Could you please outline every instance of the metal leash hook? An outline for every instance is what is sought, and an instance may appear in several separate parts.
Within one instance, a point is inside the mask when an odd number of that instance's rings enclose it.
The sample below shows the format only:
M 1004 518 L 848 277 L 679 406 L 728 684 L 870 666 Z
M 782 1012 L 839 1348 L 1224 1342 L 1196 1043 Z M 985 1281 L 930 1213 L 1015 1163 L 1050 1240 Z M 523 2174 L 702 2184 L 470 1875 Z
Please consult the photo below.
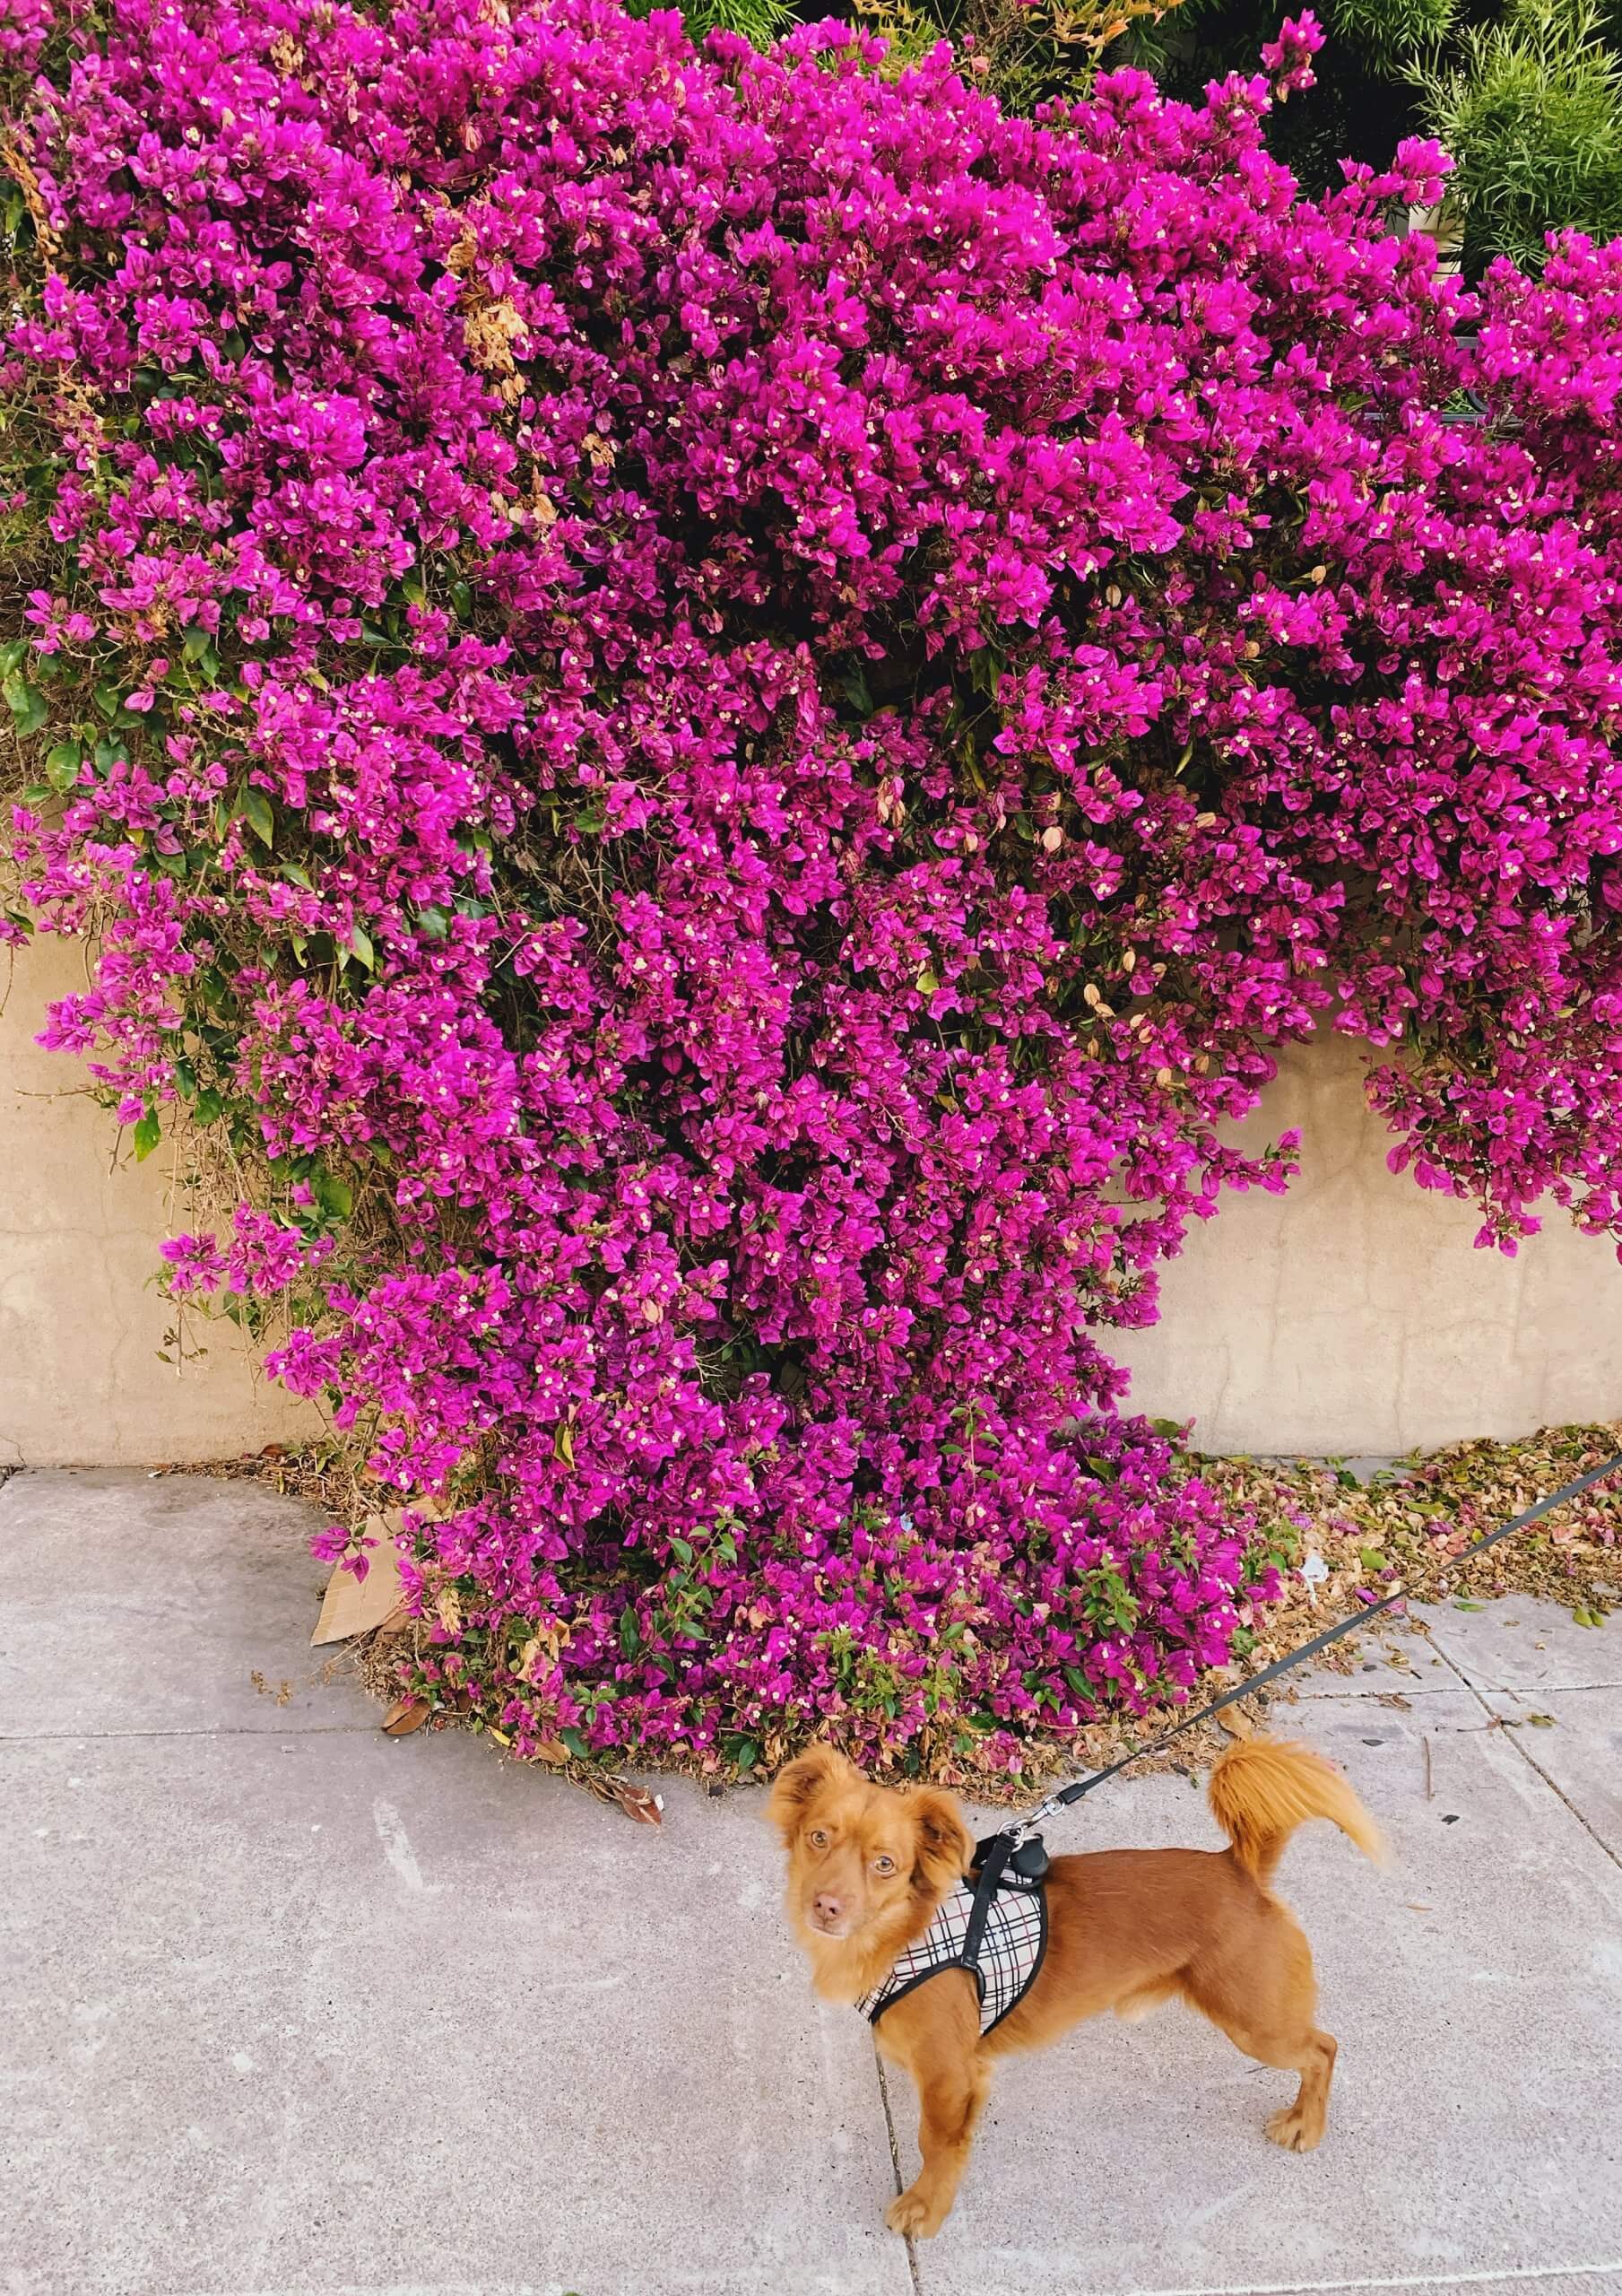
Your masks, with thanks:
M 1033 1810 L 1004 1829 L 1002 1836 L 1015 1845 L 1008 1858 L 1014 1870 L 1033 1880 L 1047 1871 L 1048 1855 L 1040 1839 L 1027 1840 L 1036 1829 L 1139 1760 L 1162 1752 L 1177 1737 L 1367 1623 L 1404 1599 L 1406 1589 L 1400 1582 L 1381 1600 L 1335 1624 L 1184 1718 L 1148 1745 L 1133 1749 L 1112 1763 L 1051 1794 Z M 1618 1453 L 1480 1538 L 1448 1561 L 1448 1568 L 1457 1567 L 1622 1469 L 1622 1453 Z M 1019 1864 L 1021 1857 L 1029 1854 L 1041 1860 L 1033 1871 Z
M 1015 1821 L 1005 1831 L 1015 1844 L 1020 1844 L 1048 1819 L 1060 1813 L 1062 1806 L 1056 1795 L 1051 1796 L 1029 1813 Z M 1046 1865 L 1046 1852 L 1043 1848 L 1043 1871 Z M 1039 1836 L 1036 1847 L 1042 1848 Z

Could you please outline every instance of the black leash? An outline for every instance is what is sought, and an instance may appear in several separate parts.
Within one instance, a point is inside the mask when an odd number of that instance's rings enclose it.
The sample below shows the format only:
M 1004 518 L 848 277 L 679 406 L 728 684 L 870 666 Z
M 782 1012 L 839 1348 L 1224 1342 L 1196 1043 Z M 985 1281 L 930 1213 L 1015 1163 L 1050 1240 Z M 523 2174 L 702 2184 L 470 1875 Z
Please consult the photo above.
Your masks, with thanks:
M 1352 1632 L 1407 1598 L 1401 1584 L 1385 1597 L 1336 1623 L 1191 1715 L 1183 1718 L 1158 1739 L 1056 1792 L 1007 1830 L 1007 1839 L 1017 1845 L 1046 1818 L 1072 1805 L 1136 1761 L 1160 1752 L 1176 1738 Z M 1446 1562 L 1450 1570 L 1525 1527 L 1622 1468 L 1622 1453 L 1618 1453 L 1477 1540 Z M 1041 1853 L 1041 1871 L 1047 1863 L 1039 1842 L 1024 1843 L 1025 1853 Z

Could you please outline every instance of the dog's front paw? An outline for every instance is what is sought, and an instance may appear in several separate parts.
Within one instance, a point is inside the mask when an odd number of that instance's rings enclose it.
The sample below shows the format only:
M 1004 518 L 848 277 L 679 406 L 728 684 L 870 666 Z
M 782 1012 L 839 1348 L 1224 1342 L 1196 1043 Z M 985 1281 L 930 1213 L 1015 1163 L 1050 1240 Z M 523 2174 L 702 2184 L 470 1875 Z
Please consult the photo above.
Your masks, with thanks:
M 941 2203 L 929 2199 L 916 2184 L 892 2203 L 885 2214 L 888 2228 L 907 2238 L 932 2238 L 938 2232 L 950 2209 L 950 2202 Z

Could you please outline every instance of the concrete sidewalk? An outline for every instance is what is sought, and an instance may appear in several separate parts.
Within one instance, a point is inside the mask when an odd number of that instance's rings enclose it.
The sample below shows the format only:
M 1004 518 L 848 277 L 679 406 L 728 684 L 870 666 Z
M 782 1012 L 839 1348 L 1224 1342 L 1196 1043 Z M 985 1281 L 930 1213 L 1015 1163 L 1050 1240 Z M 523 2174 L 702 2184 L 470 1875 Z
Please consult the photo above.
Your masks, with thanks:
M 307 1647 L 321 1574 L 305 1551 L 308 1513 L 249 1485 L 115 1473 L 19 1474 L 0 1492 L 0 2291 L 6 2296 L 1111 2296 L 1533 2284 L 1540 2296 L 1622 2295 L 1622 1627 L 1592 1633 L 1527 1601 L 1438 1614 L 1401 1669 L 1315 1676 L 1292 1719 L 1346 1767 L 1392 1839 L 1394 1867 L 1379 1875 L 1322 1827 L 1291 1848 L 1284 1884 L 1312 1935 L 1340 2061 L 1328 2141 L 1314 2156 L 1285 2156 L 1262 2140 L 1264 2117 L 1292 2088 L 1181 2011 L 1132 2030 L 1101 2022 L 1002 2074 L 956 2215 L 915 2255 L 881 2227 L 884 2205 L 915 2167 L 911 2095 L 883 2091 L 862 2022 L 814 2004 L 778 1909 L 778 1862 L 752 1792 L 715 1801 L 676 1783 L 656 1834 L 460 1734 L 384 1739 L 376 1708 Z M 1213 1841 L 1201 1796 L 1169 1777 L 1114 1787 L 1049 1835 L 1054 1848 Z

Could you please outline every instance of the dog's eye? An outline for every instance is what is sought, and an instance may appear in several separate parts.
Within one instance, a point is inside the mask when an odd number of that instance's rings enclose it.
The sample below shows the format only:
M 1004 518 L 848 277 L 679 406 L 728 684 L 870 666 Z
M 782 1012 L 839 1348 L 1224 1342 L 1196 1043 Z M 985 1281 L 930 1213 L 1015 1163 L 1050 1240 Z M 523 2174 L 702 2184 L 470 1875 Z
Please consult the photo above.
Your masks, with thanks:
M 890 1874 L 896 1870 L 894 1859 L 888 1855 L 880 1855 L 874 1861 L 874 1871 L 880 1874 Z
M 811 1845 L 819 1849 L 828 1847 L 828 1835 L 825 1830 L 820 1828 L 811 1831 L 808 1837 Z

